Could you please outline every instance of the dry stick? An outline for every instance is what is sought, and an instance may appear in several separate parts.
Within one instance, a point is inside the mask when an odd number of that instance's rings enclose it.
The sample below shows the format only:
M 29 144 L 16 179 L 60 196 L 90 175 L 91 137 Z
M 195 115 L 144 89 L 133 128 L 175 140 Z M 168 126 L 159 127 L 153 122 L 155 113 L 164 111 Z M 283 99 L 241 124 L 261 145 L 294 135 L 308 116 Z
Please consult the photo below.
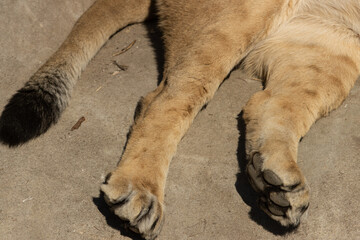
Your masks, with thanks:
M 82 116 L 71 129 L 71 131 L 78 129 L 85 120 L 85 118 L 86 117 Z
M 131 44 L 121 50 L 120 52 L 113 54 L 113 58 L 115 56 L 117 56 L 124 53 L 130 49 L 136 42 L 136 40 L 134 40 Z
M 123 65 L 118 64 L 114 59 L 113 64 L 117 66 L 120 70 L 125 71 L 129 68 L 127 67 L 129 66 Z
M 95 92 L 97 92 L 104 86 L 101 86 L 97 88 Z

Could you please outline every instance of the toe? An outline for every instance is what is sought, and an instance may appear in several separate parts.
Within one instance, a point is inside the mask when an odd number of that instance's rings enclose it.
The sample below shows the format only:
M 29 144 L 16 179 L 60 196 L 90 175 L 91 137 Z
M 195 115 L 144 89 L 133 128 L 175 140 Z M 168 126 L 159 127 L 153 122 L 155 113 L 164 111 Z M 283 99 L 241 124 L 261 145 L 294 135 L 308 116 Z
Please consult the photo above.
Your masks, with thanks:
M 263 176 L 266 182 L 270 184 L 275 186 L 279 186 L 283 185 L 283 184 L 282 180 L 272 171 L 270 170 L 266 170 L 263 172 Z
M 271 192 L 269 196 L 270 200 L 279 206 L 284 207 L 288 207 L 290 206 L 290 202 L 286 199 L 284 192 L 280 192 L 282 191 L 278 192 Z

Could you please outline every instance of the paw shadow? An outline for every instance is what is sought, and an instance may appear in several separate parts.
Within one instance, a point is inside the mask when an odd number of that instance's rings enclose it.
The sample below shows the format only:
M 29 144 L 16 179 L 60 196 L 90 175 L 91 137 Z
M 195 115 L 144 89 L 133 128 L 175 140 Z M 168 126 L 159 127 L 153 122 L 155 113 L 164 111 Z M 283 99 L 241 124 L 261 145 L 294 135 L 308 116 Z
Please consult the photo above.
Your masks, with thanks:
M 266 230 L 276 235 L 280 235 L 281 236 L 286 235 L 295 231 L 298 227 L 285 227 L 281 226 L 278 222 L 272 219 L 268 216 L 259 208 L 258 203 L 258 195 L 252 188 L 248 180 L 246 173 L 246 151 L 245 147 L 246 133 L 246 126 L 245 122 L 243 118 L 243 111 L 237 116 L 238 124 L 239 138 L 238 142 L 237 155 L 239 167 L 239 172 L 237 175 L 237 180 L 235 184 L 236 189 L 242 199 L 251 209 L 249 213 L 249 217 L 258 224 L 262 226 Z
M 125 236 L 134 240 L 145 240 L 140 235 L 135 233 L 128 229 L 129 222 L 128 224 L 128 222 L 121 219 L 110 211 L 103 197 L 104 193 L 100 192 L 99 197 L 93 197 L 93 202 L 97 207 L 99 211 L 106 219 L 107 224 L 114 229 L 119 231 L 122 236 Z

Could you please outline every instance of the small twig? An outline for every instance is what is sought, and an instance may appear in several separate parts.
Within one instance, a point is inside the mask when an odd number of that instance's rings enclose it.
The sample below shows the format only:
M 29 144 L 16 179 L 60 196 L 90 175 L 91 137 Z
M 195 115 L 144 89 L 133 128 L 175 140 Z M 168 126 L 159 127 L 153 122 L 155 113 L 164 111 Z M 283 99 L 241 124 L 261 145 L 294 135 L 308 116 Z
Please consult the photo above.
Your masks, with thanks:
M 85 117 L 83 117 L 85 116 L 81 117 L 71 129 L 71 131 L 73 131 L 79 128 L 84 121 L 85 121 Z
M 31 197 L 29 197 L 21 201 L 24 203 L 28 201 L 30 201 L 34 198 Z
M 117 66 L 120 70 L 125 71 L 129 68 L 127 67 L 129 66 L 123 65 L 118 64 L 114 59 L 113 64 Z
M 121 71 L 114 71 L 112 74 L 112 76 L 118 75 L 120 72 Z
M 130 49 L 136 42 L 136 40 L 135 40 L 131 43 L 129 43 L 131 44 L 121 50 L 121 51 L 112 55 L 114 56 L 112 57 L 117 56 L 124 53 Z
M 104 86 L 101 86 L 97 88 L 95 92 L 97 92 Z

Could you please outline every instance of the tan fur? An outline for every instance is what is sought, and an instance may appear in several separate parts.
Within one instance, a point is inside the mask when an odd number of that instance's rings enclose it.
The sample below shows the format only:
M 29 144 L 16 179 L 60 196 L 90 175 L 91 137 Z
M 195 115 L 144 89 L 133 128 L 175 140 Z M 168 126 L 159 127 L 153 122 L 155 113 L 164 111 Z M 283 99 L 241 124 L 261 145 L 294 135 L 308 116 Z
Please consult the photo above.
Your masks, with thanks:
M 126 149 L 118 166 L 101 187 L 108 204 L 119 217 L 129 221 L 132 228 L 148 240 L 158 236 L 164 217 L 164 189 L 170 161 L 176 151 L 177 145 L 202 107 L 210 100 L 223 80 L 237 64 L 250 76 L 264 81 L 265 89 L 255 94 L 244 107 L 244 116 L 247 126 L 247 138 L 248 172 L 251 185 L 262 195 L 260 205 L 268 215 L 285 226 L 298 224 L 309 203 L 309 191 L 305 179 L 297 165 L 297 151 L 299 139 L 304 136 L 314 122 L 340 105 L 347 95 L 358 77 L 360 68 L 360 2 L 356 0 L 219 0 L 159 0 L 150 8 L 151 0 L 97 0 L 93 6 L 80 18 L 73 31 L 61 47 L 47 63 L 46 68 L 63 66 L 76 79 L 86 64 L 111 34 L 130 23 L 143 21 L 150 16 L 150 9 L 156 6 L 160 26 L 164 33 L 165 53 L 164 79 L 157 88 L 142 99 Z

